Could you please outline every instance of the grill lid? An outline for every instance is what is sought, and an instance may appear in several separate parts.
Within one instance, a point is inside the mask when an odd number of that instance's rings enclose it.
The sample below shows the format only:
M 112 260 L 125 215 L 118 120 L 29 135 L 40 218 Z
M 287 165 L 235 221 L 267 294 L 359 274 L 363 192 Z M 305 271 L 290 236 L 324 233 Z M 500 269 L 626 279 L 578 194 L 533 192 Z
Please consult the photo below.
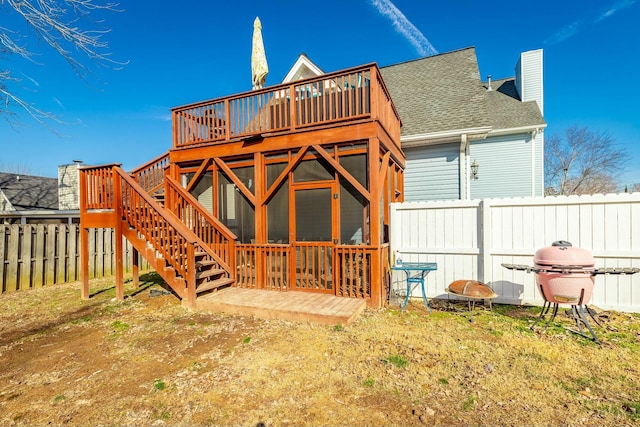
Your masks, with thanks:
M 542 248 L 535 252 L 534 263 L 540 266 L 555 266 L 562 267 L 585 268 L 593 268 L 595 264 L 594 258 L 591 252 L 585 249 L 573 247 L 571 243 L 566 241 L 556 241 L 549 247 Z

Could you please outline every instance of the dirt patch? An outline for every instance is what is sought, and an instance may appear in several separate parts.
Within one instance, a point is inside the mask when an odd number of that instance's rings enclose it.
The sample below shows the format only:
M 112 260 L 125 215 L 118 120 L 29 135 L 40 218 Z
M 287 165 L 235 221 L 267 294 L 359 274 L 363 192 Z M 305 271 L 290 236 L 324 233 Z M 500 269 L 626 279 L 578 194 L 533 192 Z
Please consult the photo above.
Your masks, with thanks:
M 571 319 L 560 313 L 555 324 L 529 329 L 541 309 L 510 306 L 478 307 L 471 323 L 466 305 L 434 300 L 431 314 L 417 300 L 405 313 L 394 309 L 368 310 L 352 327 L 335 327 L 188 311 L 171 294 L 165 294 L 156 275 L 147 275 L 138 290 L 126 284 L 127 299 L 115 302 L 113 284 L 106 280 L 92 282 L 93 298 L 83 302 L 77 283 L 0 295 L 0 425 L 176 425 L 187 426 L 264 424 L 268 426 L 353 425 L 632 425 L 640 423 L 640 315 L 610 312 L 599 313 L 604 327 L 595 329 L 603 343 L 599 345 L 567 331 Z

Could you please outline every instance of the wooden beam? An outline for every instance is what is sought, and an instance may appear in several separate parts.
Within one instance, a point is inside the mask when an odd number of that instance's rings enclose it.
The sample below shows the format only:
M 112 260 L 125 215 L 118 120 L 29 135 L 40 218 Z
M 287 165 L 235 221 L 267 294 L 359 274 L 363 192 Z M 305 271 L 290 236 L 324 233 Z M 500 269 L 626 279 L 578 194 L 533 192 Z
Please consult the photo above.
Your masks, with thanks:
M 229 142 L 224 144 L 204 145 L 195 147 L 175 149 L 170 150 L 170 163 L 180 163 L 198 161 L 206 158 L 210 158 L 251 155 L 256 152 L 268 153 L 274 151 L 282 151 L 304 146 L 334 144 L 348 142 L 357 142 L 366 143 L 370 137 L 377 136 L 381 127 L 375 122 L 355 121 L 349 125 L 336 128 L 327 128 L 308 130 L 301 130 L 292 134 L 264 134 L 264 141 L 260 144 L 247 145 L 240 141 Z M 381 131 L 387 138 L 387 134 Z
M 118 212 L 115 227 L 115 240 L 114 244 L 115 248 L 115 276 L 116 298 L 119 302 L 124 300 L 123 264 L 124 260 L 123 253 L 123 235 L 122 231 L 123 227 L 123 221 L 119 218 L 122 211 L 122 182 L 120 176 L 113 172 L 113 188 L 115 211 Z
M 293 159 L 289 162 L 287 167 L 283 170 L 265 194 L 262 204 L 266 205 L 276 192 L 284 180 L 288 178 L 289 173 L 298 165 L 308 151 L 309 147 L 301 147 L 301 148 Z
M 342 176 L 359 192 L 368 200 L 370 200 L 370 192 L 365 188 L 343 167 L 325 150 L 319 145 L 313 145 L 313 147 L 323 158 L 329 162 L 334 169 Z
M 378 178 L 374 180 L 373 171 L 379 171 L 380 155 L 380 143 L 378 139 L 374 137 L 369 139 L 368 168 L 370 175 L 370 190 L 371 194 L 369 206 L 369 224 L 370 246 L 379 249 L 372 253 L 371 262 L 371 305 L 374 307 L 381 307 L 383 288 L 380 265 L 381 261 L 380 253 L 381 243 L 380 209 L 381 189 Z
M 185 189 L 187 192 L 191 192 L 191 191 L 196 184 L 201 175 L 207 170 L 210 163 L 212 159 L 210 158 L 206 158 L 202 163 L 188 184 Z M 180 179 L 176 179 L 177 182 L 180 182 Z
M 214 160 L 217 166 L 224 171 L 231 180 L 242 193 L 255 208 L 256 205 L 256 199 L 254 195 L 237 176 L 233 173 L 232 169 L 227 166 L 220 158 L 216 157 Z
M 81 281 L 82 286 L 81 291 L 81 298 L 85 300 L 89 299 L 89 238 L 88 234 L 90 230 L 81 226 L 80 231 L 80 259 Z
M 383 155 L 382 159 L 379 172 L 378 179 L 378 184 L 379 188 L 384 189 L 384 183 L 386 178 L 389 165 L 389 159 L 391 154 L 389 150 Z
M 257 243 L 266 243 L 267 228 L 266 215 L 266 209 L 263 202 L 264 198 L 265 180 L 265 172 L 266 170 L 264 162 L 264 155 L 260 153 L 254 153 L 254 171 L 255 195 L 257 202 L 255 206 L 255 237 Z

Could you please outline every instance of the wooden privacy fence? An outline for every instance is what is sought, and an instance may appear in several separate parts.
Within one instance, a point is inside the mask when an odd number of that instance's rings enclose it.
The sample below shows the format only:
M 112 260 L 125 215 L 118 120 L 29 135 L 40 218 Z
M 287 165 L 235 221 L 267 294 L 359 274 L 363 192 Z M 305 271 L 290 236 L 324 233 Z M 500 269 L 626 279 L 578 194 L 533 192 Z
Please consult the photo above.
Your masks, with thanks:
M 449 201 L 394 203 L 390 207 L 391 250 L 401 252 L 404 261 L 437 262 L 439 268 L 427 276 L 426 284 L 429 297 L 448 297 L 444 290 L 453 280 L 468 279 L 479 280 L 490 285 L 499 296 L 495 302 L 540 305 L 544 302 L 536 288 L 534 275 L 521 271 L 506 270 L 501 263 L 533 265 L 533 258 L 536 251 L 559 240 L 566 240 L 576 246 L 590 250 L 594 255 L 597 268 L 640 267 L 640 193 L 584 196 L 523 198 L 519 199 L 490 199 L 466 201 Z M 597 275 L 591 303 L 603 309 L 611 309 L 628 312 L 640 312 L 640 274 L 630 275 Z M 401 276 L 393 275 L 393 287 L 401 287 Z
M 76 224 L 15 224 L 11 225 L 0 225 L 0 278 L 1 282 L 0 293 L 80 280 L 80 226 Z M 98 228 L 89 230 L 89 278 L 107 277 L 115 274 L 115 248 L 114 229 Z M 130 243 L 123 238 L 124 252 L 124 271 L 129 272 L 132 267 L 132 248 Z M 150 268 L 144 259 L 140 258 L 140 269 Z

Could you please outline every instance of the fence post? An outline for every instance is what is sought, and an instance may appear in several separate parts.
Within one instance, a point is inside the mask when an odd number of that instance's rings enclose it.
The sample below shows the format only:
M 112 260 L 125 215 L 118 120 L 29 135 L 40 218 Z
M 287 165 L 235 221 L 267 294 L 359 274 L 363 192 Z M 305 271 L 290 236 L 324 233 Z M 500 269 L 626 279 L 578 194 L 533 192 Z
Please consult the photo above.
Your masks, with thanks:
M 491 227 L 491 205 L 489 199 L 484 199 L 479 203 L 478 207 L 480 211 L 479 216 L 481 228 L 480 233 L 479 250 L 478 259 L 479 269 L 481 272 L 480 277 L 480 281 L 486 284 L 490 282 L 492 278 L 491 253 L 492 232 Z
M 5 272 L 5 261 L 4 257 L 5 251 L 5 241 L 6 237 L 9 233 L 9 227 L 0 223 L 0 294 L 7 290 L 4 282 Z
M 20 225 L 16 224 L 8 226 L 9 230 L 8 247 L 8 263 L 6 267 L 6 282 L 4 287 L 6 291 L 14 291 L 19 289 L 18 274 L 18 264 L 19 256 L 18 252 L 20 235 Z

